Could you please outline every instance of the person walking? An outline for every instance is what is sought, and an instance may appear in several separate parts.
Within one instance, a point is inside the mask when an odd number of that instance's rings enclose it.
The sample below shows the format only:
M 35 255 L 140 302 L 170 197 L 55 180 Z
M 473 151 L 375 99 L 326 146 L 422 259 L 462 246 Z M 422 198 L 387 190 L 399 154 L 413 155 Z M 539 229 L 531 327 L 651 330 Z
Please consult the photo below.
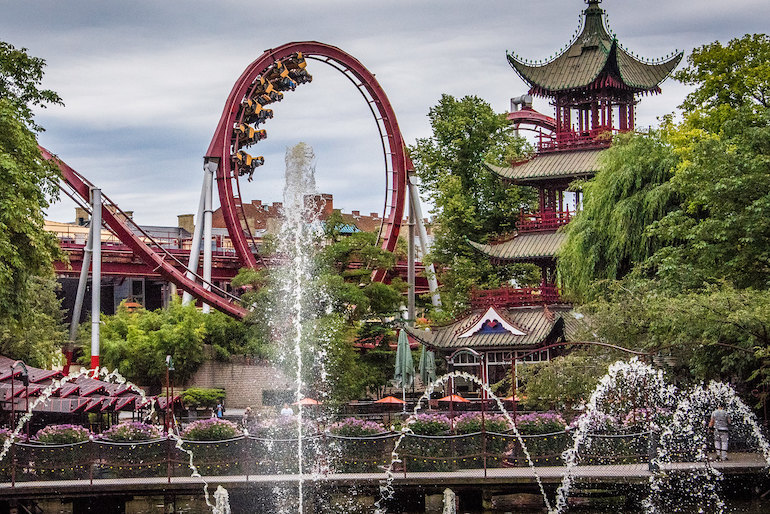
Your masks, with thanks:
M 221 402 L 219 402 L 216 407 L 215 411 L 217 419 L 218 418 L 222 418 L 223 416 L 224 408 Z
M 708 427 L 714 429 L 714 434 L 715 448 L 719 459 L 724 461 L 729 460 L 727 456 L 729 439 L 729 428 L 731 423 L 731 419 L 725 407 L 724 401 L 718 405 L 717 409 L 712 412 Z

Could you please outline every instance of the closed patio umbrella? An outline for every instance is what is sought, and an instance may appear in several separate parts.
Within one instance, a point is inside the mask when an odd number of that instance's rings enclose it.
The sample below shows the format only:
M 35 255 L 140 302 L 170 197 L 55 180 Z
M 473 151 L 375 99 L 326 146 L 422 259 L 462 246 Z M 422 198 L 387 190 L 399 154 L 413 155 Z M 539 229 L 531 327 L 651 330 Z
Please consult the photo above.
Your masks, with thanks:
M 435 352 L 427 350 L 426 346 L 422 344 L 421 356 L 420 358 L 419 369 L 420 377 L 424 385 L 435 381 L 436 375 Z
M 412 385 L 414 377 L 414 363 L 405 329 L 401 329 L 399 335 L 396 356 L 394 382 L 402 388 L 402 398 L 405 402 L 405 390 Z

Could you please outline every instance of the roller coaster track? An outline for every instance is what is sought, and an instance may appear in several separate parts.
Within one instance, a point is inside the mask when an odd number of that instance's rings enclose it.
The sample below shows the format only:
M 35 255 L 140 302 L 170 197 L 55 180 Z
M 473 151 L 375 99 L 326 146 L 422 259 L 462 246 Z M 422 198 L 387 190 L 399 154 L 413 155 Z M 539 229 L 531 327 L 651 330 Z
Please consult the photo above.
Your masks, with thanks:
M 305 70 L 305 58 L 323 62 L 339 71 L 354 84 L 366 101 L 379 130 L 385 164 L 386 178 L 385 210 L 379 236 L 382 248 L 388 251 L 395 249 L 404 211 L 408 160 L 394 111 L 383 90 L 373 75 L 355 58 L 338 48 L 318 42 L 294 42 L 266 51 L 246 68 L 233 86 L 205 157 L 205 161 L 217 163 L 217 184 L 223 215 L 230 237 L 241 263 L 246 267 L 257 268 L 256 246 L 242 205 L 239 178 L 247 173 L 251 176 L 264 159 L 246 154 L 243 150 L 265 137 L 265 132 L 254 128 L 273 115 L 264 105 L 282 99 L 282 91 L 294 90 L 298 85 L 313 80 Z M 191 280 L 171 262 L 177 259 L 166 251 L 119 209 L 107 196 L 103 195 L 102 218 L 109 229 L 142 260 L 170 281 L 196 298 L 235 318 L 242 318 L 249 312 L 237 304 L 237 298 L 211 284 L 211 292 L 203 287 L 203 279 L 195 273 Z M 43 157 L 56 163 L 61 171 L 67 192 L 77 203 L 88 209 L 91 188 L 95 187 L 81 175 L 45 148 L 40 147 Z M 374 273 L 374 280 L 383 280 L 386 274 L 383 269 Z

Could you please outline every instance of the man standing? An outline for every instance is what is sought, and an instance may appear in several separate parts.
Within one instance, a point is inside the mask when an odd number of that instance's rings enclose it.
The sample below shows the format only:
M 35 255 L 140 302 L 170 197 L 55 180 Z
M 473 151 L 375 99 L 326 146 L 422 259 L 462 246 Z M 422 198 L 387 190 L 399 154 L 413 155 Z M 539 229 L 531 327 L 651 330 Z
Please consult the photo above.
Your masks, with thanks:
M 729 427 L 731 423 L 730 417 L 725 408 L 724 402 L 720 402 L 717 409 L 712 414 L 708 426 L 714 429 L 714 434 L 715 448 L 717 453 L 717 457 L 721 460 L 728 460 L 727 454 L 729 434 Z

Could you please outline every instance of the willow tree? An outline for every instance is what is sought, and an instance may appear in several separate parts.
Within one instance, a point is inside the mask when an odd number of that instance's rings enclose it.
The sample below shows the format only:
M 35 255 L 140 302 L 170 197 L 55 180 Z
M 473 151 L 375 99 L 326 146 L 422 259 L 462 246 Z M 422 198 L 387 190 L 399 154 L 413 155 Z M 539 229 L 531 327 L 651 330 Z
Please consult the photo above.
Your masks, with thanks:
M 611 147 L 602 154 L 598 173 L 582 185 L 584 194 L 584 208 L 566 228 L 567 239 L 558 256 L 558 268 L 562 282 L 569 294 L 580 301 L 594 296 L 596 284 L 601 281 L 621 278 L 630 272 L 636 264 L 645 261 L 661 248 L 662 241 L 648 232 L 648 227 L 654 222 L 661 219 L 677 205 L 677 199 L 670 182 L 678 157 L 659 131 L 647 134 L 627 134 L 618 136 Z

